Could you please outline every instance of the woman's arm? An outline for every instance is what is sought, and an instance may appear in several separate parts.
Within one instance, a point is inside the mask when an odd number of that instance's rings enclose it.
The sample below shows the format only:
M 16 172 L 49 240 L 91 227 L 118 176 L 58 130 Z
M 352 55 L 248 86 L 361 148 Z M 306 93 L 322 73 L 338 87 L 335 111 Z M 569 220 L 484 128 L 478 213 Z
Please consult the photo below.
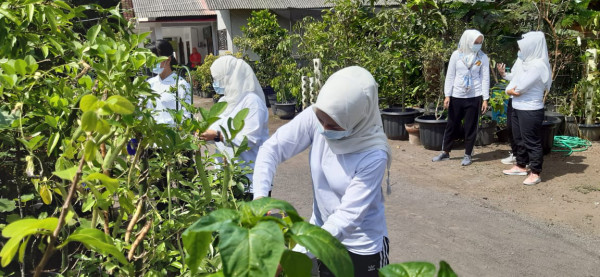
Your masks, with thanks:
M 444 93 L 446 97 L 448 97 L 452 96 L 453 90 L 454 81 L 456 74 L 456 64 L 458 60 L 458 52 L 454 51 L 450 59 L 447 70 L 445 80 Z
M 490 76 L 489 67 L 489 59 L 486 54 L 482 60 L 481 71 L 481 95 L 483 96 L 483 100 L 486 101 L 489 99 Z
M 311 145 L 315 130 L 318 122 L 314 113 L 312 107 L 308 107 L 291 121 L 278 129 L 260 148 L 254 165 L 253 186 L 254 199 L 268 196 L 276 169 L 279 164 L 303 151 Z

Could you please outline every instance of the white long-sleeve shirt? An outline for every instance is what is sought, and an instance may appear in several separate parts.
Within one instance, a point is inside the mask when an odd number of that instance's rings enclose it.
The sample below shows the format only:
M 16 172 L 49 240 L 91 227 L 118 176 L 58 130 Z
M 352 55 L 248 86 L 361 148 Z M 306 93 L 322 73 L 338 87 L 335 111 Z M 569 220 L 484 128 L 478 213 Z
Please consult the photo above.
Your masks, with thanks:
M 263 100 L 253 93 L 247 93 L 244 97 L 235 107 L 228 116 L 223 117 L 211 125 L 209 129 L 221 131 L 220 125 L 227 130 L 227 124 L 228 118 L 233 118 L 240 111 L 245 108 L 250 109 L 244 121 L 244 127 L 232 141 L 236 146 L 240 145 L 245 137 L 247 137 L 248 145 L 250 149 L 241 153 L 239 158 L 245 162 L 241 165 L 253 168 L 260 146 L 269 138 L 268 123 L 268 110 Z M 233 150 L 231 146 L 223 142 L 216 142 L 216 147 L 229 158 L 233 157 Z M 250 173 L 246 175 L 251 181 L 254 175 Z M 248 191 L 252 193 L 253 189 L 251 185 Z
M 531 69 L 526 72 L 522 71 L 510 75 L 506 73 L 505 79 L 510 81 L 505 90 L 508 90 L 516 87 L 515 91 L 521 94 L 518 96 L 512 96 L 512 108 L 519 110 L 539 110 L 544 108 L 543 98 L 546 87 L 542 81 L 539 73 L 537 70 Z M 512 78 L 508 79 L 506 77 Z
M 153 91 L 159 94 L 159 96 L 156 100 L 156 106 L 155 108 L 151 101 L 148 101 L 147 107 L 155 109 L 158 113 L 154 115 L 155 122 L 162 124 L 167 124 L 171 126 L 175 125 L 174 120 L 168 110 L 177 110 L 177 100 L 174 93 L 170 91 L 171 87 L 175 87 L 176 83 L 175 77 L 178 76 L 174 73 L 163 79 L 158 75 L 147 80 Z M 191 118 L 191 113 L 184 108 L 181 102 L 191 103 L 191 90 L 190 86 L 183 78 L 179 78 L 178 88 L 179 108 L 184 110 L 184 117 Z
M 361 255 L 369 255 L 379 253 L 382 249 L 383 237 L 387 235 L 387 227 L 385 218 L 381 183 L 385 174 L 387 163 L 387 153 L 382 150 L 370 150 L 365 152 L 335 155 L 331 150 L 325 138 L 317 130 L 319 122 L 313 110 L 309 108 L 298 115 L 289 123 L 279 128 L 275 134 L 264 143 L 260 150 L 256 161 L 253 181 L 255 198 L 267 196 L 270 189 L 277 165 L 303 151 L 311 145 L 309 161 L 313 186 L 314 202 L 310 223 L 321 227 L 340 240 L 343 245 L 351 252 Z
M 460 58 L 460 54 L 457 50 L 452 53 L 446 74 L 444 92 L 446 97 L 467 98 L 482 96 L 484 100 L 489 100 L 489 88 L 490 84 L 489 73 L 489 58 L 482 52 L 478 52 L 478 54 L 470 69 L 467 66 Z M 464 83 L 464 78 L 469 74 L 471 74 L 472 83 L 468 91 Z

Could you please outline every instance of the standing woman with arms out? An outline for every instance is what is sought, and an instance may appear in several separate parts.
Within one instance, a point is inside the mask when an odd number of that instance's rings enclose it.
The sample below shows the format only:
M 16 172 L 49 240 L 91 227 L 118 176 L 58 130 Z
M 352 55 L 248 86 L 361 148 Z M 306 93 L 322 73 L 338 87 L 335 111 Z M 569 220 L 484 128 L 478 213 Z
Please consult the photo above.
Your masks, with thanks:
M 472 164 L 472 153 L 477 133 L 479 115 L 487 110 L 489 95 L 489 58 L 480 50 L 484 39 L 483 35 L 478 30 L 466 30 L 461 37 L 458 47 L 452 54 L 449 63 L 445 83 L 444 94 L 445 92 L 444 108 L 448 110 L 447 124 L 445 129 L 442 147 L 442 153 L 432 159 L 433 162 L 448 160 L 450 158 L 449 154 L 452 148 L 454 140 L 460 136 L 461 125 L 464 120 L 465 152 L 461 165 L 466 166 Z
M 240 145 L 246 136 L 249 149 L 239 155 L 244 162 L 243 166 L 248 166 L 252 169 L 260 147 L 269 136 L 268 127 L 268 111 L 262 89 L 251 67 L 244 60 L 229 56 L 223 56 L 214 61 L 210 68 L 213 79 L 213 86 L 216 93 L 224 95 L 219 101 L 227 103 L 227 107 L 221 115 L 219 120 L 211 125 L 209 129 L 200 135 L 200 139 L 208 141 L 214 141 L 218 150 L 230 159 L 233 157 L 233 148 L 225 142 L 221 131 L 221 127 L 227 129 L 227 123 L 229 118 L 234 118 L 236 114 L 246 107 L 249 111 L 244 121 L 244 127 L 232 141 L 236 146 Z M 248 187 L 244 198 L 251 200 L 253 197 L 253 189 L 251 184 L 253 173 L 249 173 L 246 175 L 249 187 Z
M 168 110 L 184 110 L 184 117 L 191 117 L 191 113 L 180 103 L 185 102 L 191 105 L 192 101 L 191 86 L 182 78 L 177 75 L 173 70 L 173 66 L 178 64 L 173 56 L 173 49 L 170 43 L 164 40 L 157 40 L 156 42 L 147 47 L 158 57 L 167 57 L 167 59 L 159 63 L 152 69 L 153 73 L 157 75 L 147 80 L 150 85 L 152 90 L 159 95 L 154 105 L 149 101 L 147 105 L 158 113 L 153 116 L 158 124 L 167 124 L 172 127 L 175 126 L 175 122 Z M 177 86 L 177 94 L 171 92 L 171 88 Z
M 541 135 L 542 124 L 544 119 L 544 104 L 543 99 L 545 91 L 551 88 L 552 79 L 545 37 L 544 33 L 536 31 L 525 34 L 522 39 L 517 42 L 519 46 L 519 57 L 522 62 L 519 70 L 514 72 L 513 77 L 506 89 L 506 93 L 512 96 L 512 126 L 513 136 L 516 146 L 516 163 L 511 169 L 502 171 L 505 175 L 529 175 L 522 183 L 526 185 L 534 185 L 541 182 L 540 174 L 542 170 L 543 158 L 543 153 Z M 531 172 L 528 174 L 526 165 L 529 164 Z
M 390 162 L 390 150 L 382 126 L 381 116 L 379 110 L 377 85 L 371 74 L 366 70 L 356 65 L 341 70 L 330 76 L 322 88 L 315 104 L 306 109 L 287 124 L 279 128 L 275 134 L 264 143 L 259 152 L 255 167 L 254 182 L 254 199 L 267 196 L 277 167 L 281 163 L 310 147 L 309 163 L 313 188 L 313 210 L 310 223 L 321 227 L 338 239 L 348 250 L 354 265 L 355 276 L 378 276 L 378 269 L 388 264 L 389 247 L 381 184 Z M 324 264 L 319 263 L 320 276 L 334 276 Z

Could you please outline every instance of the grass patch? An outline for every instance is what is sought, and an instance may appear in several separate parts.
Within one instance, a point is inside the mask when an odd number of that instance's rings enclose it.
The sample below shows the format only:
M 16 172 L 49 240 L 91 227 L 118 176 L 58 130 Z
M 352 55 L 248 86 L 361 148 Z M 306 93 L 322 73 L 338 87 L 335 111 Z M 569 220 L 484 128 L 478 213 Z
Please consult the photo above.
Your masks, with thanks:
M 585 185 L 581 185 L 574 188 L 575 191 L 585 194 L 596 191 L 600 191 L 600 185 L 593 185 L 587 184 Z

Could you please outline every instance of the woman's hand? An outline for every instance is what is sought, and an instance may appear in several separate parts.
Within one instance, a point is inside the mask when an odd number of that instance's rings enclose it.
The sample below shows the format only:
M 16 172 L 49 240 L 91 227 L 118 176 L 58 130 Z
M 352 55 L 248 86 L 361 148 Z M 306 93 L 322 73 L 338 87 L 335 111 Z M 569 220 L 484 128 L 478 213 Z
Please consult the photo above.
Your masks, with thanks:
M 210 130 L 210 129 L 201 134 L 199 138 L 202 140 L 209 141 L 213 141 L 217 135 L 217 131 L 215 130 Z
M 506 91 L 506 94 L 513 96 L 520 96 L 520 93 L 519 93 L 515 91 L 516 87 L 517 86 L 513 87 L 513 88 Z
M 497 67 L 498 72 L 499 70 L 500 76 L 504 78 L 506 74 L 505 69 L 505 64 L 501 63 L 499 63 L 498 62 Z
M 484 114 L 488 109 L 488 100 L 483 100 L 481 109 L 481 113 Z
M 444 107 L 444 109 L 448 109 L 449 107 L 450 101 L 450 97 L 445 97 L 443 105 Z

